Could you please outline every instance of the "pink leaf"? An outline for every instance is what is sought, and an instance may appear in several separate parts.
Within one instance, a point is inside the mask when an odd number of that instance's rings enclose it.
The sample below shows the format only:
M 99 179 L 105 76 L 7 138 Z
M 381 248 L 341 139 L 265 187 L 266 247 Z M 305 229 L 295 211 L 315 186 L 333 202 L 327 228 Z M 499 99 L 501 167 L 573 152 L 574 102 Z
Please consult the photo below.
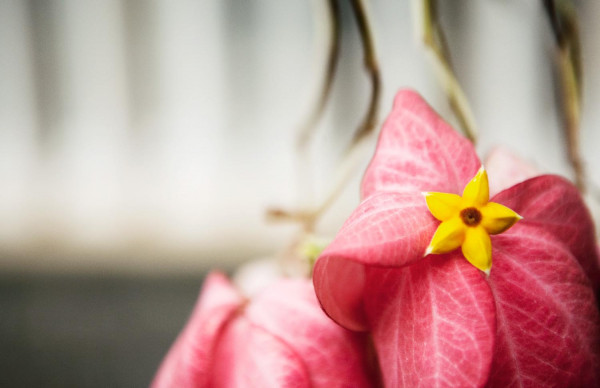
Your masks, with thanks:
M 386 386 L 403 387 L 463 386 L 482 386 L 487 380 L 491 365 L 496 328 L 493 298 L 489 287 L 481 272 L 469 264 L 456 253 L 442 256 L 430 256 L 413 265 L 398 269 L 372 268 L 368 270 L 368 289 L 365 299 L 366 309 Z
M 421 191 L 460 192 L 480 166 L 471 144 L 456 133 L 414 92 L 404 91 L 398 94 L 393 111 L 388 118 L 381 133 L 376 153 L 365 175 L 362 188 L 363 201 L 341 229 L 336 238 L 316 262 L 314 273 L 315 291 L 326 313 L 343 326 L 372 333 L 386 386 L 411 386 L 554 385 L 583 386 L 597 383 L 599 344 L 598 312 L 589 283 L 582 269 L 595 281 L 599 279 L 598 252 L 591 219 L 576 188 L 561 178 L 549 176 L 530 179 L 496 195 L 491 201 L 503 204 L 526 217 L 504 234 L 492 237 L 493 267 L 488 281 L 457 252 L 446 255 L 422 257 L 438 223 L 427 210 Z
M 215 353 L 215 361 L 212 372 L 213 379 L 208 386 L 215 388 L 226 387 L 234 388 L 239 387 L 261 387 L 269 388 L 290 387 L 311 388 L 309 372 L 299 355 L 289 345 L 262 328 L 253 324 L 245 317 L 241 317 L 231 323 L 225 332 Z M 204 387 L 203 384 L 196 387 Z
M 490 194 L 492 196 L 503 190 L 540 174 L 539 170 L 531 163 L 525 160 L 520 158 L 505 148 L 499 146 L 492 149 L 487 156 L 484 164 L 489 176 Z
M 600 330 L 596 303 L 587 278 L 568 249 L 550 234 L 535 226 L 516 224 L 514 233 L 494 236 L 494 266 L 489 280 L 496 302 L 498 332 L 490 385 L 499 387 L 516 386 L 552 386 L 587 387 L 598 386 L 598 356 L 600 349 Z
M 154 387 L 234 387 L 245 386 L 268 387 L 371 387 L 376 375 L 367 356 L 366 335 L 346 330 L 328 318 L 319 306 L 311 283 L 308 279 L 279 281 L 266 288 L 261 294 L 249 301 L 242 299 L 232 287 L 225 277 L 219 274 L 212 274 L 207 279 L 198 303 L 190 320 L 165 359 L 152 385 Z
M 217 273 L 212 273 L 206 279 L 198 301 L 190 319 L 185 328 L 179 336 L 162 363 L 153 382 L 151 387 L 195 387 L 206 386 L 210 380 L 212 371 L 212 365 L 220 334 L 224 327 L 233 316 L 243 303 L 243 299 L 234 289 L 224 275 Z
M 595 286 L 600 287 L 600 268 L 593 221 L 576 187 L 563 178 L 551 175 L 544 175 L 526 181 L 516 185 L 498 194 L 491 200 L 509 207 L 524 217 L 517 225 L 535 225 L 542 229 L 551 233 L 558 239 L 567 245 Z M 505 233 L 509 235 L 518 234 L 520 229 L 514 227 Z
M 322 254 L 316 263 L 313 276 L 317 295 L 326 312 L 341 325 L 353 330 L 365 330 L 365 322 L 361 311 L 362 265 L 393 266 L 404 266 L 422 257 L 438 223 L 427 210 L 425 200 L 421 194 L 417 193 L 410 194 L 406 193 L 399 194 L 388 192 L 373 195 L 364 200 L 345 223 L 334 240 Z M 351 261 L 346 264 L 343 260 Z
M 475 175 L 481 164 L 471 143 L 466 139 L 459 135 L 444 121 L 436 113 L 416 92 L 409 90 L 402 90 L 396 96 L 393 109 L 383 126 L 375 155 L 368 168 L 362 183 L 362 197 L 365 198 L 377 192 L 385 191 L 404 192 L 439 191 L 459 194 L 470 179 Z
M 398 193 L 384 192 L 369 197 L 363 201 L 344 224 L 333 241 L 323 253 L 322 257 L 336 257 L 348 259 L 366 264 L 382 266 L 402 266 L 410 263 L 422 257 L 439 222 L 428 211 L 424 197 L 419 193 Z
M 251 323 L 269 333 L 280 341 L 289 345 L 302 361 L 310 376 L 311 387 L 344 387 L 350 384 L 354 387 L 371 387 L 370 372 L 367 368 L 366 347 L 366 336 L 343 329 L 325 315 L 319 305 L 310 281 L 302 279 L 279 282 L 255 299 L 248 308 L 245 315 Z
M 321 257 L 316 262 L 313 273 L 313 280 L 316 294 L 323 309 L 328 316 L 342 326 L 350 330 L 359 331 L 367 331 L 368 327 L 362 299 L 365 285 L 365 268 L 363 264 L 334 257 Z

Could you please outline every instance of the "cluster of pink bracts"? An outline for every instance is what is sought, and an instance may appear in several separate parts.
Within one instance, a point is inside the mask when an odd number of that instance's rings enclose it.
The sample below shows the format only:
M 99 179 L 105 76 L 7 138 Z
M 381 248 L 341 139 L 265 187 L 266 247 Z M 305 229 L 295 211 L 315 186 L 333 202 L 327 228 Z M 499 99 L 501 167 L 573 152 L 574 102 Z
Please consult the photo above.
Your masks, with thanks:
M 599 258 L 592 220 L 576 188 L 560 177 L 545 175 L 518 182 L 523 176 L 497 176 L 498 181 L 518 183 L 491 198 L 525 217 L 504 234 L 492 236 L 493 266 L 489 277 L 470 265 L 459 252 L 422 257 L 438 223 L 430 214 L 421 191 L 458 193 L 481 166 L 471 143 L 455 133 L 415 92 L 401 91 L 396 98 L 394 108 L 383 127 L 376 153 L 362 181 L 362 202 L 315 264 L 313 281 L 284 279 L 265 288 L 259 296 L 247 300 L 220 274 L 209 275 L 191 319 L 164 360 L 153 382 L 154 387 L 351 387 L 531 386 L 590 387 L 600 384 L 600 329 L 598 307 L 594 294 L 600 284 Z M 491 183 L 496 179 L 493 171 L 488 170 Z

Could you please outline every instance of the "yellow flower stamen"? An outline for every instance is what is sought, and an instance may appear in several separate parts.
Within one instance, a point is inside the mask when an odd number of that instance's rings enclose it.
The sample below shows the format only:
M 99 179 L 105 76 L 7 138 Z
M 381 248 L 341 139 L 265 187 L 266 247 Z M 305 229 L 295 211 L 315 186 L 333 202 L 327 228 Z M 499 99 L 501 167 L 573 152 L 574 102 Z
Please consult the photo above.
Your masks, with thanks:
M 465 258 L 476 267 L 489 275 L 492 262 L 492 254 L 490 234 L 498 234 L 504 232 L 522 218 L 517 213 L 505 206 L 489 201 L 489 188 L 487 172 L 482 166 L 475 176 L 465 187 L 462 197 L 455 194 L 431 192 L 424 193 L 429 210 L 436 219 L 442 221 L 434 234 L 425 254 L 441 254 L 450 252 L 460 247 Z

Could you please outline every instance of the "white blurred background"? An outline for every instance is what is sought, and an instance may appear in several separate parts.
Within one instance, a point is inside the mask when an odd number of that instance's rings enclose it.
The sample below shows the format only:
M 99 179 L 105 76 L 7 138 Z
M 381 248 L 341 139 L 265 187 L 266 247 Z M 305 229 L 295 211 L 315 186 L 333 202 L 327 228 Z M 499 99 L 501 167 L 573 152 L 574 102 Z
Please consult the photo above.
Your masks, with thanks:
M 366 111 L 370 92 L 358 30 L 348 0 L 339 0 L 342 15 L 340 60 L 332 94 L 304 163 L 295 150 L 296 139 L 319 94 L 327 56 L 326 1 L 313 0 L 0 0 L 0 349 L 0 386 L 39 387 L 147 387 L 160 361 L 189 315 L 206 271 L 216 266 L 227 270 L 244 261 L 282 251 L 299 231 L 299 225 L 266 222 L 265 210 L 273 205 L 293 210 L 314 206 L 324 199 L 336 179 L 342 154 Z M 470 102 L 479 130 L 478 151 L 483 158 L 495 145 L 502 145 L 545 170 L 574 178 L 567 160 L 556 89 L 555 42 L 540 0 L 456 0 L 438 2 L 456 73 Z M 374 0 L 368 3 L 382 76 L 381 123 L 391 107 L 394 92 L 403 87 L 416 88 L 449 122 L 456 124 L 414 24 L 411 0 Z M 574 1 L 579 16 L 583 61 L 583 112 L 581 124 L 581 151 L 591 188 L 600 187 L 600 1 Z M 316 229 L 324 236 L 332 236 L 358 202 L 359 180 L 374 149 L 375 133 L 363 146 L 350 184 Z
M 342 53 L 331 99 L 310 149 L 313 157 L 311 189 L 305 187 L 294 145 L 298 130 L 317 97 L 327 54 L 322 0 L 150 0 L 0 0 L 0 270 L 41 273 L 168 273 L 201 272 L 212 266 L 226 266 L 276 251 L 289 243 L 296 227 L 289 224 L 270 224 L 265 221 L 265 208 L 275 205 L 293 208 L 314 204 L 327 193 L 341 156 L 365 111 L 370 93 L 356 24 L 348 5 L 342 1 Z M 478 149 L 482 157 L 492 146 L 502 144 L 546 170 L 571 177 L 555 92 L 554 40 L 540 1 L 466 1 L 441 2 L 440 17 L 447 36 L 455 69 L 470 101 L 480 133 Z M 383 83 L 380 123 L 390 108 L 394 93 L 403 86 L 418 89 L 445 118 L 455 123 L 414 25 L 411 1 L 377 0 L 369 3 Z M 584 92 L 581 145 L 591 184 L 600 187 L 600 108 L 600 2 L 581 1 L 577 3 L 583 48 Z M 318 229 L 331 236 L 358 202 L 358 181 L 374 147 L 375 137 L 370 138 L 354 180 Z

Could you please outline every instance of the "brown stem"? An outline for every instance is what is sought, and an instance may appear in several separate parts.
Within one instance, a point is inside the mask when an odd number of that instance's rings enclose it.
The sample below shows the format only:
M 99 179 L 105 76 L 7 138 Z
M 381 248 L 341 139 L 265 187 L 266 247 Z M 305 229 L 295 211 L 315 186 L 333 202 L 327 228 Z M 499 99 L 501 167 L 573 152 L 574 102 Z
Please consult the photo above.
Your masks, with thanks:
M 364 61 L 365 67 L 369 75 L 371 86 L 371 92 L 369 104 L 367 112 L 362 122 L 355 133 L 350 147 L 353 147 L 369 134 L 373 132 L 377 124 L 377 116 L 380 102 L 381 86 L 381 77 L 375 49 L 372 27 L 367 14 L 364 0 L 351 0 L 352 7 L 358 26 L 364 53 Z
M 322 85 L 320 94 L 311 114 L 301 128 L 298 138 L 298 145 L 301 149 L 305 147 L 315 130 L 318 122 L 322 116 L 331 92 L 339 58 L 340 46 L 340 22 L 341 18 L 340 9 L 337 0 L 327 0 L 328 7 L 329 25 L 329 38 L 328 53 L 325 77 Z
M 569 161 L 574 172 L 577 186 L 583 192 L 586 188 L 584 164 L 580 153 L 579 142 L 581 107 L 582 98 L 581 94 L 582 76 L 581 53 L 577 21 L 577 17 L 573 3 L 567 0 L 542 0 L 555 39 L 557 48 L 557 63 L 559 75 L 563 121 L 563 126 L 566 138 Z
M 345 154 L 336 174 L 337 178 L 325 199 L 315 209 L 300 210 L 271 209 L 267 211 L 268 219 L 276 221 L 293 221 L 301 223 L 305 233 L 312 233 L 318 220 L 335 202 L 352 177 L 352 173 L 357 163 L 354 159 L 362 140 L 368 136 L 376 128 L 381 89 L 381 78 L 375 48 L 371 24 L 367 16 L 364 0 L 351 0 L 352 9 L 356 18 L 364 51 L 365 66 L 369 74 L 371 85 L 371 95 L 368 109 L 364 119 L 356 131 L 352 141 Z M 328 76 L 315 112 L 311 117 L 300 137 L 300 146 L 305 145 L 316 122 L 322 113 L 326 100 L 329 95 L 339 53 L 339 23 L 340 17 L 338 8 L 335 0 L 330 0 L 329 4 L 332 16 L 333 46 L 331 46 L 328 67 Z
M 314 225 L 316 221 L 317 216 L 316 211 L 306 210 L 288 210 L 280 208 L 269 208 L 266 213 L 267 217 L 267 220 L 277 222 L 284 221 L 299 222 L 303 227 L 303 231 L 306 233 L 311 233 L 314 229 Z
M 437 4 L 435 0 L 422 0 L 423 20 L 423 40 L 426 46 L 431 52 L 438 71 L 437 73 L 438 79 L 443 87 L 450 106 L 460 125 L 465 135 L 475 144 L 477 131 L 473 115 L 467 99 L 459 83 L 453 70 L 446 38 L 438 18 L 437 8 Z
M 314 228 L 319 219 L 335 202 L 352 177 L 357 165 L 361 162 L 361 147 L 357 146 L 351 148 L 350 151 L 344 158 L 338 167 L 335 174 L 336 179 L 333 183 L 327 195 L 321 203 L 316 207 L 312 209 L 296 210 L 286 210 L 278 208 L 272 208 L 267 210 L 267 218 L 272 221 L 290 221 L 299 222 L 303 227 L 305 233 L 310 233 L 314 232 Z

